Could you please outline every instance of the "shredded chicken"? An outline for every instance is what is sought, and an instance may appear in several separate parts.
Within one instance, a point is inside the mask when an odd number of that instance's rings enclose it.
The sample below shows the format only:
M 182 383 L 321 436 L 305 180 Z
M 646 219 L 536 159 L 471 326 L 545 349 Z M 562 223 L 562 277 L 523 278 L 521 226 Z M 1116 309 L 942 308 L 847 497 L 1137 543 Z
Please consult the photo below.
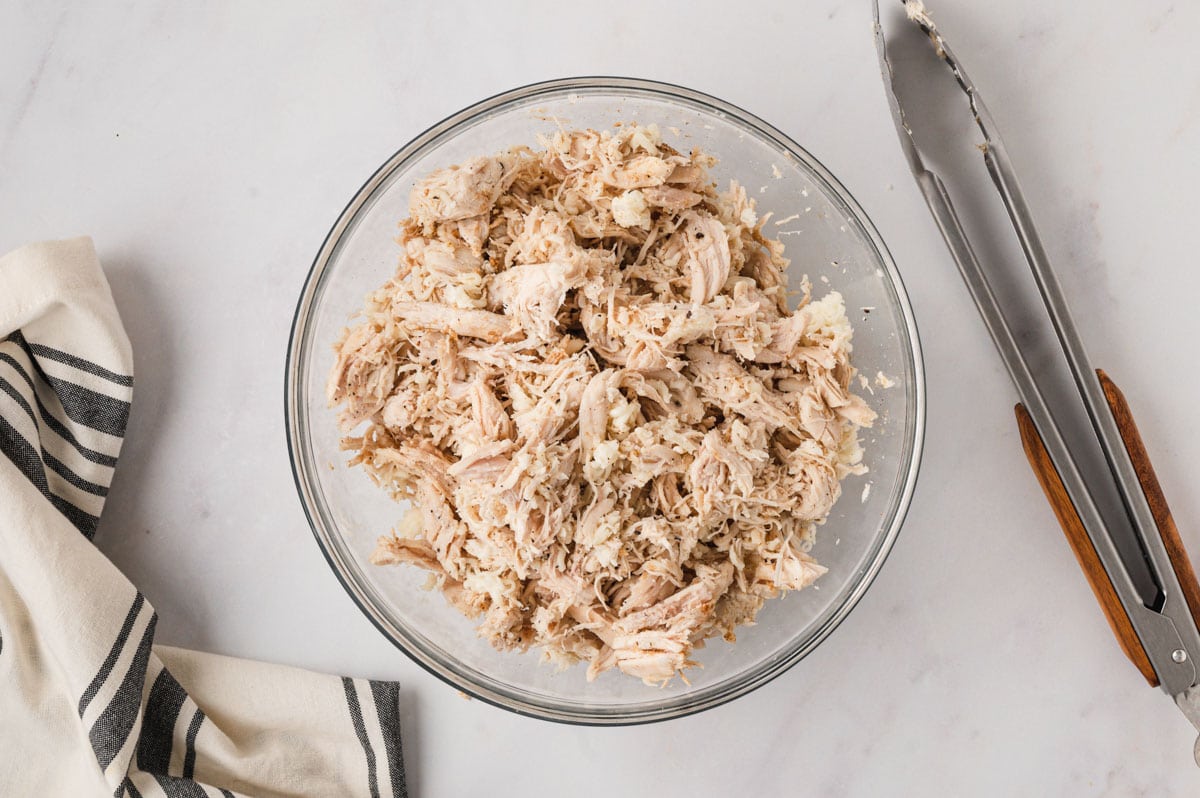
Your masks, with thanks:
M 432 173 L 412 189 L 409 218 L 401 223 L 402 260 L 394 277 L 368 296 L 361 321 L 339 341 L 327 391 L 354 458 L 376 483 L 412 507 L 391 534 L 380 538 L 373 563 L 419 565 L 456 608 L 479 622 L 479 633 L 502 650 L 540 646 L 546 659 L 563 666 L 586 660 L 589 679 L 612 666 L 652 684 L 664 683 L 692 664 L 692 651 L 715 634 L 733 642 L 735 626 L 751 623 L 765 600 L 810 585 L 826 571 L 809 553 L 815 529 L 829 515 L 845 475 L 865 473 L 857 432 L 876 416 L 852 390 L 851 331 L 840 294 L 814 300 L 804 279 L 797 309 L 789 310 L 782 244 L 765 236 L 752 200 L 736 182 L 718 193 L 707 172 L 716 160 L 697 151 L 684 155 L 663 142 L 656 127 L 626 126 L 620 132 L 562 131 L 543 142 L 544 150 L 517 149 Z

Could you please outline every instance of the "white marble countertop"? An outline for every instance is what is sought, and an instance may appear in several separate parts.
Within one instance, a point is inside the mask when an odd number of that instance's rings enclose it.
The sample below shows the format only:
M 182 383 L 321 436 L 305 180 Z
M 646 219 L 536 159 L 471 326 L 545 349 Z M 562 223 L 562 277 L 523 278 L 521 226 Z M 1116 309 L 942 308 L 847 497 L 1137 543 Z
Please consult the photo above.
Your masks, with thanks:
M 1161 692 L 1149 689 L 1120 653 L 1023 458 L 1012 415 L 1014 392 L 904 165 L 884 101 L 864 2 L 680 3 L 656 17 L 644 3 L 610 2 L 603 13 L 557 3 L 479 6 L 447 1 L 418 11 L 365 1 L 318 10 L 311 4 L 60 5 L 3 1 L 0 10 L 0 252 L 31 240 L 89 234 L 95 239 L 134 347 L 137 383 L 130 431 L 97 541 L 159 610 L 159 641 L 404 683 L 405 752 L 413 795 L 1180 795 L 1200 792 L 1200 772 L 1190 760 L 1194 732 Z M 606 73 L 658 78 L 707 91 L 757 113 L 797 138 L 839 176 L 879 226 L 907 282 L 922 331 L 929 387 L 928 437 L 920 483 L 900 540 L 873 588 L 841 628 L 810 657 L 770 685 L 729 705 L 669 724 L 620 729 L 574 728 L 526 719 L 457 695 L 386 642 L 346 597 L 312 540 L 293 487 L 283 428 L 283 361 L 296 295 L 329 225 L 368 174 L 406 140 L 439 118 L 496 91 L 554 76 Z M 1200 471 L 1200 439 L 1192 432 L 1199 330 L 1195 185 L 1200 184 L 1200 10 L 1185 3 L 1096 1 L 1081 15 L 1060 3 L 933 0 L 931 8 L 990 101 L 1096 363 L 1120 381 L 1135 411 L 1187 544 L 1200 554 L 1200 502 L 1187 477 Z

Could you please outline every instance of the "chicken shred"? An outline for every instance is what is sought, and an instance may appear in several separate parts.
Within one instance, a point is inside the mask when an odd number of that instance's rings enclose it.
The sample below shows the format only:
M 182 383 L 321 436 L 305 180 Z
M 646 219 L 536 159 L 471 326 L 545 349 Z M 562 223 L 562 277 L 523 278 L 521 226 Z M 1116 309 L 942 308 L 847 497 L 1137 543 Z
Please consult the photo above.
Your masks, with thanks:
M 617 132 L 559 131 L 537 151 L 521 148 L 435 172 L 414 186 L 400 236 L 401 260 L 394 277 L 369 295 L 360 321 L 339 340 L 327 390 L 355 463 L 409 510 L 392 533 L 380 538 L 372 563 L 425 568 L 451 604 L 478 623 L 479 633 L 501 650 L 541 648 L 545 659 L 564 667 L 585 660 L 589 680 L 611 667 L 658 685 L 692 665 L 691 652 L 716 634 L 733 641 L 736 626 L 751 623 L 765 600 L 809 586 L 826 571 L 808 552 L 847 475 L 865 473 L 858 434 L 876 415 L 852 389 L 851 328 L 839 293 L 814 300 L 805 278 L 798 307 L 789 311 L 783 246 L 765 236 L 752 200 L 736 182 L 720 193 L 708 174 L 716 160 L 698 151 L 683 154 L 662 141 L 657 127 L 629 125 Z

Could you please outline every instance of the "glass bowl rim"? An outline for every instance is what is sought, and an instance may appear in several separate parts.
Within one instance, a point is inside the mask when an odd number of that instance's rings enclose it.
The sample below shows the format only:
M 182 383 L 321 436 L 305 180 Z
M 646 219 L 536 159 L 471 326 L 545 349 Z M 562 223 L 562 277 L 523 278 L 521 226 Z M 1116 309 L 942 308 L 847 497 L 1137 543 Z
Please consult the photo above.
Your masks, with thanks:
M 285 422 L 289 459 L 301 505 L 322 555 L 355 605 L 388 640 L 429 673 L 463 693 L 516 714 L 573 725 L 614 726 L 642 724 L 683 717 L 727 703 L 772 681 L 805 657 L 832 633 L 865 595 L 892 550 L 910 505 L 922 458 L 926 418 L 925 376 L 919 335 L 909 296 L 890 252 L 870 218 L 842 183 L 802 146 L 770 124 L 739 107 L 702 92 L 669 83 L 638 78 L 607 76 L 579 76 L 537 82 L 495 94 L 446 117 L 410 140 L 375 170 L 349 201 L 326 236 L 304 281 L 290 328 L 285 371 Z M 465 665 L 458 669 L 425 649 L 359 591 L 332 540 L 338 529 L 323 504 L 307 435 L 309 420 L 301 401 L 305 370 L 299 356 L 311 352 L 312 313 L 326 272 L 341 241 L 379 187 L 394 172 L 472 121 L 481 120 L 511 104 L 525 104 L 536 96 L 569 94 L 572 89 L 583 93 L 626 92 L 697 106 L 703 111 L 727 117 L 789 153 L 823 183 L 850 212 L 867 237 L 895 293 L 906 336 L 913 402 L 908 402 L 905 429 L 911 431 L 911 440 L 905 442 L 902 488 L 873 554 L 842 601 L 825 620 L 783 655 L 709 689 L 684 694 L 661 706 L 609 709 L 601 706 L 587 713 L 565 704 L 556 709 L 541 700 L 521 698 L 522 691 Z

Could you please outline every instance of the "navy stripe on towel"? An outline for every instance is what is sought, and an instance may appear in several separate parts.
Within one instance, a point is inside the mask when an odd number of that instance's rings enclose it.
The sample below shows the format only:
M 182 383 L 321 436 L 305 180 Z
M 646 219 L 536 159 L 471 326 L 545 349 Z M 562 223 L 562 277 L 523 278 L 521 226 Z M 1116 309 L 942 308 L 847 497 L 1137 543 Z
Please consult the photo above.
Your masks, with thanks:
M 18 329 L 5 339 L 18 345 L 28 356 L 36 373 L 57 395 L 67 416 L 76 422 L 116 437 L 123 437 L 128 421 L 130 406 L 128 402 L 106 395 L 47 374 L 42 368 L 26 340 Z
M 342 680 L 354 729 L 362 747 L 366 758 L 368 773 L 369 790 L 371 798 L 380 798 L 378 787 L 375 755 L 368 738 L 362 714 L 361 706 L 358 699 L 353 680 L 344 676 Z
M 144 604 L 144 596 L 138 592 L 109 653 L 92 681 L 86 689 L 80 700 L 78 711 L 81 718 L 87 708 L 107 679 L 125 646 L 134 623 Z
M 151 688 L 144 711 L 143 720 L 137 745 L 137 764 L 140 770 L 153 774 L 168 775 L 173 743 L 174 729 L 187 696 L 183 688 L 165 668 L 158 675 Z
M 130 376 L 118 374 L 85 359 L 36 343 L 29 343 L 29 349 L 36 355 L 68 365 L 85 372 L 102 378 L 121 386 L 132 387 L 134 379 Z
M 17 360 L 4 352 L 0 351 L 0 360 L 9 364 L 25 381 L 33 395 L 41 421 L 46 426 L 72 445 L 83 457 L 98 464 L 113 467 L 117 463 L 117 458 L 91 449 L 81 444 L 70 429 L 65 425 L 47 409 L 37 392 L 32 378 Z
M 153 614 L 141 639 L 129 668 L 126 672 L 116 693 L 89 732 L 89 739 L 101 769 L 105 771 L 127 742 L 138 714 L 157 618 L 157 614 Z
M 384 742 L 388 770 L 393 789 L 393 798 L 407 798 L 406 782 L 403 762 L 400 731 L 399 702 L 399 685 L 395 682 L 371 680 L 370 687 L 380 724 L 381 735 Z
M 196 757 L 195 742 L 201 726 L 206 717 L 203 711 L 197 708 L 189 725 L 186 737 L 186 745 L 182 776 L 187 779 L 193 778 Z
M 99 518 L 88 513 L 50 490 L 43 462 L 37 450 L 4 418 L 0 416 L 0 450 L 14 465 L 39 491 L 52 504 L 78 529 L 89 539 L 94 535 Z

